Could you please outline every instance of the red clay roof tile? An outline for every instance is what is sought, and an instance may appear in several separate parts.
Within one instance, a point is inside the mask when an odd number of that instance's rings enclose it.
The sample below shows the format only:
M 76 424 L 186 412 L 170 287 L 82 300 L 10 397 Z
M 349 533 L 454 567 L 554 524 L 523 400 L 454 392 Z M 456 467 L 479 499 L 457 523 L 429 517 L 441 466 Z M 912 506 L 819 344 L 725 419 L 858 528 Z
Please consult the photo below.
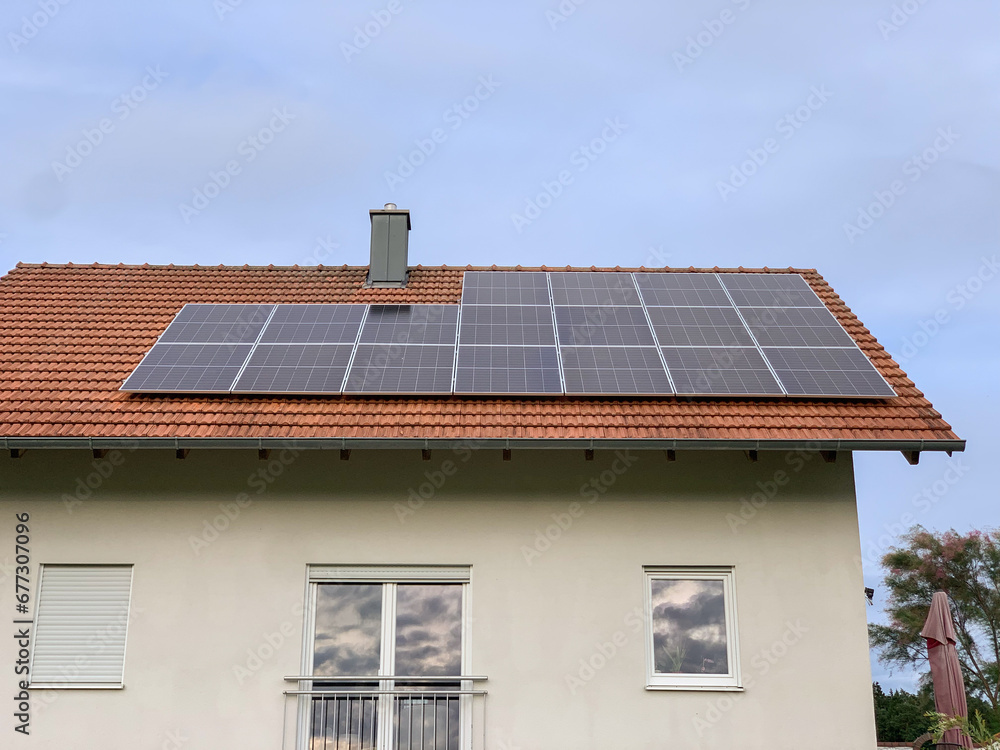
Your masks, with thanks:
M 412 268 L 406 289 L 365 289 L 366 267 L 149 266 L 20 264 L 0 281 L 0 437 L 51 436 L 82 437 L 216 437 L 431 438 L 640 439 L 954 440 L 958 437 L 820 275 L 813 269 L 656 269 L 665 273 L 714 272 L 801 273 L 900 395 L 892 400 L 744 399 L 706 398 L 596 398 L 329 397 L 154 396 L 119 392 L 122 382 L 185 303 L 459 303 L 464 268 Z

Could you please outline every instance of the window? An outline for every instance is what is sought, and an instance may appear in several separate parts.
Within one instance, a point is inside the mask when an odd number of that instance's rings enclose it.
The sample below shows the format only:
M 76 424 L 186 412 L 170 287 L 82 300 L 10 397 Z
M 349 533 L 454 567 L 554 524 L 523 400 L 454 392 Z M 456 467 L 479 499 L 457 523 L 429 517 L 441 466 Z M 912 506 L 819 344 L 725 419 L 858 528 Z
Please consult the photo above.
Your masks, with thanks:
M 730 567 L 667 568 L 651 567 L 645 569 L 645 589 L 647 620 L 647 689 L 741 690 L 735 599 L 734 570 Z
M 471 681 L 463 678 L 467 651 L 465 618 L 469 568 L 450 568 L 311 567 L 307 627 L 310 633 L 303 674 L 310 676 L 312 695 L 303 703 L 303 746 L 379 748 L 383 750 L 461 750 L 471 739 Z
M 42 565 L 41 569 L 30 672 L 31 688 L 123 688 L 123 673 L 132 579 L 132 565 Z

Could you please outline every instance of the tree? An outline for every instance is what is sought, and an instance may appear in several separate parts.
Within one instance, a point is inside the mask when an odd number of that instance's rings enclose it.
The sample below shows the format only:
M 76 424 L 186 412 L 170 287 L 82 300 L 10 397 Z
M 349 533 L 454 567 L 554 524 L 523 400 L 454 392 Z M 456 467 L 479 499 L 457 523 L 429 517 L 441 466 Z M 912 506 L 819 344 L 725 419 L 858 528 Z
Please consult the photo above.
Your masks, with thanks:
M 903 690 L 895 690 L 885 693 L 877 681 L 873 686 L 877 739 L 882 742 L 911 742 L 929 730 L 932 722 L 925 714 L 934 710 L 933 698 L 928 688 L 923 689 L 916 695 Z
M 984 702 L 991 723 L 1000 717 L 1000 530 L 973 531 L 963 536 L 953 530 L 934 534 L 917 525 L 900 538 L 901 546 L 889 549 L 880 562 L 886 570 L 885 584 L 889 592 L 886 610 L 890 618 L 890 625 L 869 625 L 870 641 L 882 664 L 922 670 L 928 669 L 926 641 L 919 634 L 925 621 L 934 591 L 942 590 L 948 594 L 956 629 L 958 654 L 970 700 L 970 710 L 973 703 Z M 927 683 L 930 678 L 927 672 L 923 679 Z

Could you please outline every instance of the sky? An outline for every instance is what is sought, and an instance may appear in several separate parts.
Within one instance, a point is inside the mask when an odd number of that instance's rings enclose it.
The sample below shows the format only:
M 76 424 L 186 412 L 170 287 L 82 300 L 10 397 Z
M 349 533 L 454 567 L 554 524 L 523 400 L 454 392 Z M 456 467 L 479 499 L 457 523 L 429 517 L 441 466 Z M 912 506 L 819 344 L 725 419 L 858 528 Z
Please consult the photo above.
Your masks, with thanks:
M 836 3 L 742 0 L 676 2 L 575 0 L 460 5 L 429 0 L 311 1 L 201 0 L 154 4 L 104 0 L 7 0 L 0 15 L 0 266 L 25 262 L 227 264 L 367 264 L 369 210 L 391 201 L 412 212 L 411 264 L 817 267 L 969 445 L 964 455 L 925 454 L 914 468 L 898 454 L 855 454 L 865 583 L 878 587 L 880 554 L 911 524 L 962 531 L 1000 525 L 996 436 L 1000 314 L 1000 138 L 1000 6 L 990 0 L 841 0 Z M 914 687 L 914 674 L 873 665 L 874 677 L 886 687 Z M 869 616 L 878 622 L 886 593 L 879 587 Z

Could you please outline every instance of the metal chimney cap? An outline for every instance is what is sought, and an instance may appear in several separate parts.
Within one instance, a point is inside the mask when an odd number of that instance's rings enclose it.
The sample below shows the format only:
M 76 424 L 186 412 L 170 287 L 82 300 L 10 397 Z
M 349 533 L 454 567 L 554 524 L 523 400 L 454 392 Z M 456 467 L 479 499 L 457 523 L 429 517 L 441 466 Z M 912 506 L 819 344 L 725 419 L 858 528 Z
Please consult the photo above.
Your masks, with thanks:
M 387 203 L 385 204 L 384 205 L 384 210 L 393 210 L 397 209 L 397 205 L 394 203 Z

